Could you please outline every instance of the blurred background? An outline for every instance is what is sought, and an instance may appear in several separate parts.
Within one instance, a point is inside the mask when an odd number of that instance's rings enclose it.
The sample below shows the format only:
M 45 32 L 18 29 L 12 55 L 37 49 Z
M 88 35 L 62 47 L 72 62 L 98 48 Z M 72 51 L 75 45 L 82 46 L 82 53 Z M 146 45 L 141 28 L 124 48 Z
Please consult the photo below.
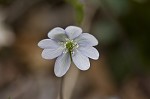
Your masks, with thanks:
M 91 59 L 91 67 L 88 71 L 80 72 L 74 88 L 72 89 L 72 93 L 70 99 L 150 99 L 150 40 L 150 0 L 0 0 L 0 99 L 7 99 L 11 96 L 11 99 L 57 99 L 59 88 L 59 78 L 55 77 L 53 69 L 55 60 L 45 60 L 41 58 L 42 49 L 37 46 L 37 43 L 42 39 L 47 38 L 47 33 L 53 28 L 58 26 L 64 28 L 69 25 L 74 25 L 81 26 L 84 32 L 88 32 L 95 36 L 99 41 L 99 45 L 95 47 L 100 51 L 100 59 L 95 61 Z M 71 80 L 66 83 L 72 83 Z

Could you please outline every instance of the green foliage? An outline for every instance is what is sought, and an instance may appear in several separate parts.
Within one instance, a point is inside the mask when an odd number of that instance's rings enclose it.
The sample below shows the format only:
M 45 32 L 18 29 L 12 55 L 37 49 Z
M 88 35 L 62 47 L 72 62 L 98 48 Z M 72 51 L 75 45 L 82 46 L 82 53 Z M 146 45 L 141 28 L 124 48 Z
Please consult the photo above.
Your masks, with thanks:
M 83 4 L 78 0 L 65 0 L 70 4 L 71 4 L 75 11 L 76 17 L 76 21 L 79 26 L 83 20 L 84 15 Z
M 146 75 L 150 73 L 150 54 L 149 52 L 150 48 L 149 44 L 150 34 L 150 25 L 149 27 L 150 21 L 150 1 L 136 2 L 134 2 L 138 0 L 130 0 L 124 1 L 114 0 L 107 0 L 108 1 L 104 0 L 105 2 L 102 4 L 106 9 L 105 12 L 109 14 L 107 15 L 103 15 L 102 12 L 96 16 L 95 23 L 91 26 L 93 26 L 93 31 L 92 33 L 98 38 L 100 43 L 101 43 L 102 48 L 104 45 L 105 51 L 107 54 L 107 61 L 114 76 L 114 77 L 118 83 L 118 84 L 122 84 L 123 80 L 131 76 Z M 130 8 L 127 13 L 125 11 L 124 13 L 125 9 L 124 7 L 128 7 L 129 6 Z M 113 12 L 113 14 L 118 17 L 114 18 L 109 12 Z M 111 9 L 112 10 L 107 10 L 107 7 Z M 122 2 L 127 2 L 126 5 Z M 122 13 L 116 13 L 118 12 L 116 11 L 120 12 Z M 101 10 L 101 7 L 99 7 L 100 9 Z M 120 2 L 119 6 L 118 4 Z M 122 4 L 124 5 L 120 6 Z

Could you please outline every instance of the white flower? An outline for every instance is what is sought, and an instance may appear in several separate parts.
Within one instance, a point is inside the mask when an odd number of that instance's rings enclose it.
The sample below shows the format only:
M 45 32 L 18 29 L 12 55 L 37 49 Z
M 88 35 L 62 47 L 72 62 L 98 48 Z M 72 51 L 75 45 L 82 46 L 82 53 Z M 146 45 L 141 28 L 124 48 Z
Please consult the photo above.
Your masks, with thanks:
M 53 59 L 57 57 L 58 57 L 56 60 L 54 70 L 55 75 L 58 77 L 60 77 L 64 75 L 68 70 L 70 66 L 72 61 L 73 61 L 76 66 L 81 70 L 85 70 L 89 69 L 90 65 L 89 58 L 96 60 L 99 58 L 99 52 L 92 46 L 96 46 L 98 43 L 97 39 L 95 37 L 88 33 L 82 33 L 82 29 L 78 27 L 74 26 L 68 26 L 65 30 L 59 27 L 57 27 L 51 30 L 48 34 L 49 39 L 45 39 L 40 41 L 38 44 L 39 47 L 44 49 L 42 53 L 42 57 L 45 59 Z

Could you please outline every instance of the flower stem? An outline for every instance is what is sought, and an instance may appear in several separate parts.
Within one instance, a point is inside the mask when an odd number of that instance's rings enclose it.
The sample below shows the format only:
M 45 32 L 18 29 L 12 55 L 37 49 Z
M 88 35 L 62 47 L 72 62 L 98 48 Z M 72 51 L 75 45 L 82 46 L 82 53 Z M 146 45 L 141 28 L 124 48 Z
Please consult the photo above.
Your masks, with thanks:
M 63 99 L 63 83 L 64 77 L 61 77 L 60 80 L 60 90 L 59 91 L 60 99 Z

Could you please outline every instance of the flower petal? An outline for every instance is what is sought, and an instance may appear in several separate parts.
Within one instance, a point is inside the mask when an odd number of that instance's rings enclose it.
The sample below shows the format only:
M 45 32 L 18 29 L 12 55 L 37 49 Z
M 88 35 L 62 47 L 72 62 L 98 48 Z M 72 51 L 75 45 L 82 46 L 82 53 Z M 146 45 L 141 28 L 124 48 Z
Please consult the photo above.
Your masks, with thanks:
M 65 35 L 65 30 L 63 28 L 57 27 L 53 29 L 48 33 L 48 37 L 52 39 L 55 39 L 61 41 L 65 41 L 65 40 L 67 37 L 66 33 Z
M 42 53 L 42 57 L 45 59 L 53 59 L 59 56 L 63 53 L 64 48 L 61 46 L 55 49 L 44 49 Z
M 71 62 L 70 56 L 69 53 L 63 53 L 62 55 L 57 58 L 55 63 L 54 72 L 57 77 L 60 77 L 64 75 L 68 70 L 70 66 Z
M 90 68 L 90 65 L 89 58 L 81 54 L 80 51 L 76 50 L 72 57 L 74 64 L 81 70 L 86 70 Z
M 86 46 L 94 46 L 98 45 L 98 40 L 92 35 L 88 33 L 84 33 L 82 34 L 74 40 L 77 42 L 78 42 L 79 45 Z
M 65 29 L 67 36 L 68 34 L 69 39 L 73 39 L 77 37 L 82 33 L 82 29 L 79 27 L 73 26 L 69 26 Z
M 92 47 L 79 47 L 78 50 L 84 55 L 92 59 L 97 60 L 99 57 L 99 53 L 96 48 Z
M 45 49 L 47 48 L 54 49 L 58 47 L 59 47 L 59 45 L 56 41 L 49 39 L 43 39 L 45 40 L 41 40 L 38 44 L 39 47 Z

